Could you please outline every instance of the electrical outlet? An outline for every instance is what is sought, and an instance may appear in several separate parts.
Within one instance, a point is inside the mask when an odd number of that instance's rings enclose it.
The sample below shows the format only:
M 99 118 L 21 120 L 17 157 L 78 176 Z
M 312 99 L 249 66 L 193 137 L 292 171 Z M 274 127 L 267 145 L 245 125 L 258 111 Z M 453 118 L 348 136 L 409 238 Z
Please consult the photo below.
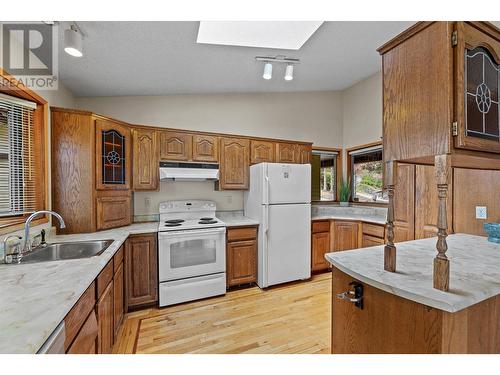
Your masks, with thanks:
M 476 206 L 476 219 L 487 219 L 487 207 L 485 206 Z
M 146 208 L 150 208 L 151 204 L 151 197 L 145 197 L 144 199 L 144 203 Z

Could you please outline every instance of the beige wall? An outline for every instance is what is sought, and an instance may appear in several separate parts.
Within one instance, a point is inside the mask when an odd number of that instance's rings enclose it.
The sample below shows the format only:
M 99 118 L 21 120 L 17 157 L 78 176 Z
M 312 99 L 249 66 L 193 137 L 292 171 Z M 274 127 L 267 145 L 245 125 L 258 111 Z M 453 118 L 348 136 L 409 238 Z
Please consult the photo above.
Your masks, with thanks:
M 307 141 L 326 147 L 342 147 L 341 100 L 340 92 L 324 92 L 239 94 L 179 95 L 131 97 L 110 97 L 76 98 L 77 108 L 89 110 L 136 124 L 245 135 Z M 212 182 L 162 182 L 160 192 L 138 192 L 134 194 L 134 215 L 157 214 L 159 201 L 175 199 L 209 199 L 215 201 L 219 210 L 243 210 L 243 191 L 230 191 L 216 192 Z M 150 200 L 149 206 L 145 203 Z
M 77 98 L 76 103 L 77 107 L 114 117 L 130 123 L 195 130 L 306 141 L 310 141 L 319 146 L 342 146 L 341 97 L 340 92 L 326 91 L 324 92 L 277 93 L 184 95 L 128 97 L 109 97 Z

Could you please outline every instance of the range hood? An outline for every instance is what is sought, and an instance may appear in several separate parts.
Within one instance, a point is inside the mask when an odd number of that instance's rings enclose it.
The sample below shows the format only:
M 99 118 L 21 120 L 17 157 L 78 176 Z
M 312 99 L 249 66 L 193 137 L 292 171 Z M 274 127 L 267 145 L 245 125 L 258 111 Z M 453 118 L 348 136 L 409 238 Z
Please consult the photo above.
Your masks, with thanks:
M 195 163 L 167 162 L 160 162 L 160 180 L 187 181 L 215 181 L 219 179 L 219 164 Z

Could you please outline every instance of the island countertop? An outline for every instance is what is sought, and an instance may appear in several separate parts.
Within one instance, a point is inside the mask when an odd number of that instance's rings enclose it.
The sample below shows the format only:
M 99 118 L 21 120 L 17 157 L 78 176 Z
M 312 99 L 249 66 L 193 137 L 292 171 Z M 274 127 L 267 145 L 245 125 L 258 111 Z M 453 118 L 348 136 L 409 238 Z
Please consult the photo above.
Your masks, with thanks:
M 500 294 L 500 244 L 488 242 L 486 237 L 463 234 L 455 234 L 447 236 L 448 248 L 447 255 L 450 260 L 450 288 L 447 293 L 433 288 L 433 260 L 437 253 L 436 246 L 436 238 L 433 238 L 397 243 L 397 264 L 395 273 L 384 271 L 383 265 L 384 251 L 384 246 L 376 246 L 372 247 L 325 254 L 326 259 L 337 269 L 362 282 L 387 292 L 413 301 L 448 312 L 456 312 L 492 297 Z

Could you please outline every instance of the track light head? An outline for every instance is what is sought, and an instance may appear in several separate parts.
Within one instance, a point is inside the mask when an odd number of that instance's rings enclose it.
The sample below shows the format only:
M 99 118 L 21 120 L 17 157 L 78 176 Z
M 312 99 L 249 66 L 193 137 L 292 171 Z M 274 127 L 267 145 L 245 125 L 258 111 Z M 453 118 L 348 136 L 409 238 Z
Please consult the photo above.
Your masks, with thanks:
M 288 64 L 286 67 L 284 79 L 287 81 L 289 81 L 293 80 L 293 72 L 294 68 L 293 64 Z
M 83 38 L 81 33 L 80 33 L 75 25 L 71 25 L 70 29 L 64 30 L 64 51 L 70 55 L 76 57 L 83 57 L 83 48 L 82 50 L 83 42 Z
M 273 67 L 271 63 L 267 62 L 266 64 L 265 62 L 264 69 L 263 78 L 267 80 L 270 80 L 272 77 L 272 73 Z

